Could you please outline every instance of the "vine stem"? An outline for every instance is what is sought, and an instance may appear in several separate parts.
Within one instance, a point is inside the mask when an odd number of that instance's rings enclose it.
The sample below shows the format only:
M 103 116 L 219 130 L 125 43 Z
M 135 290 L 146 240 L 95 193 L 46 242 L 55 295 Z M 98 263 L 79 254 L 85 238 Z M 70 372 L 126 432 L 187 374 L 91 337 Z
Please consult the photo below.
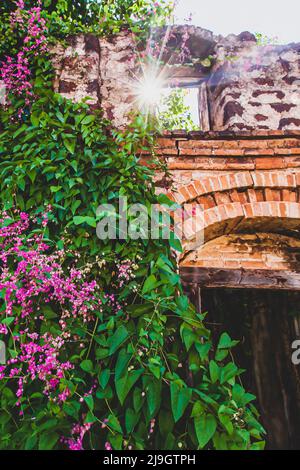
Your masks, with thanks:
M 97 319 L 95 323 L 92 335 L 91 335 L 92 337 L 90 341 L 89 347 L 87 353 L 86 358 L 88 358 L 90 354 L 91 349 L 93 341 L 95 335 L 99 320 L 98 316 Z

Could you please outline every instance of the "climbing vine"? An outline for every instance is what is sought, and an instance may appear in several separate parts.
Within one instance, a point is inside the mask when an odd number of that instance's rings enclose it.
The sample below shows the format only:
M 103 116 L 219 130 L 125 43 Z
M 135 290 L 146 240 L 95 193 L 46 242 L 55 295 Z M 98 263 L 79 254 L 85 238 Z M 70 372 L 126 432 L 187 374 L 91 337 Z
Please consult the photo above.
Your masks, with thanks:
M 0 159 L 1 218 L 0 241 L 0 338 L 7 347 L 7 361 L 0 369 L 1 408 L 0 413 L 0 448 L 5 449 L 256 449 L 264 448 L 263 430 L 258 420 L 258 414 L 252 403 L 255 397 L 245 391 L 239 379 L 242 372 L 231 359 L 231 350 L 236 343 L 224 331 L 214 349 L 204 315 L 197 313 L 183 292 L 171 248 L 180 250 L 180 243 L 174 236 L 170 239 L 100 240 L 96 237 L 97 207 L 104 203 L 118 204 L 119 196 L 127 197 L 128 204 L 141 203 L 149 208 L 156 203 L 171 204 L 165 196 L 156 196 L 151 172 L 140 163 L 140 151 L 152 149 L 151 130 L 140 116 L 123 132 L 117 130 L 96 111 L 93 115 L 85 103 L 74 104 L 52 91 L 52 66 L 47 54 L 47 44 L 56 28 L 58 14 L 68 30 L 70 19 L 91 26 L 86 2 L 78 2 L 78 8 L 72 8 L 73 2 L 45 1 L 32 6 L 32 2 L 16 1 L 16 8 L 11 8 L 11 2 L 3 2 L 1 32 L 13 29 L 15 33 L 9 58 L 3 58 L 0 71 L 8 89 L 7 103 L 1 110 Z M 128 2 L 129 7 L 136 3 L 133 21 L 142 22 L 145 8 L 159 8 L 160 2 Z M 102 5 L 116 6 L 114 19 L 106 19 L 112 27 L 127 20 L 121 2 L 107 2 Z

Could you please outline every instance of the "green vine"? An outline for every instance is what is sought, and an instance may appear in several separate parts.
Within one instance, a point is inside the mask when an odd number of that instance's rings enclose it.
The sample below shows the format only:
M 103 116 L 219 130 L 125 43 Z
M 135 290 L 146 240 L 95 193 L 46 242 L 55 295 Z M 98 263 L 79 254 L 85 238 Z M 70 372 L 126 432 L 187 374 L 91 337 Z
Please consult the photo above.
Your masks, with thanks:
M 79 351 L 70 344 L 64 353 L 74 367 L 66 370 L 60 391 L 68 389 L 68 395 L 61 405 L 42 394 L 39 380 L 29 381 L 21 402 L 23 414 L 19 414 L 15 392 L 15 379 L 7 376 L 1 379 L 0 449 L 48 449 L 63 448 L 74 439 L 71 432 L 75 425 L 85 426 L 81 444 L 84 449 L 105 448 L 126 449 L 263 449 L 263 429 L 258 421 L 258 413 L 251 403 L 255 398 L 237 382 L 241 371 L 230 358 L 231 350 L 236 343 L 225 332 L 221 335 L 217 348 L 213 348 L 204 315 L 197 313 L 184 294 L 170 248 L 180 249 L 177 239 L 100 240 L 96 237 L 97 207 L 103 203 L 117 204 L 119 196 L 127 197 L 128 204 L 140 203 L 149 208 L 156 203 L 169 203 L 164 196 L 156 196 L 151 172 L 140 163 L 140 151 L 153 149 L 149 136 L 152 131 L 139 115 L 125 132 L 118 131 L 98 113 L 92 114 L 85 103 L 75 104 L 54 93 L 51 88 L 52 66 L 46 55 L 30 56 L 32 102 L 26 105 L 23 95 L 10 94 L 7 109 L 1 108 L 0 159 L 0 183 L 2 208 L 11 218 L 16 219 L 16 208 L 37 218 L 51 206 L 52 215 L 42 234 L 53 251 L 63 253 L 61 268 L 65 273 L 75 262 L 88 281 L 95 279 L 102 295 L 112 295 L 121 307 L 116 313 L 108 302 L 94 310 L 93 320 L 87 324 L 69 323 L 70 333 L 78 337 L 83 346 Z M 77 31 L 83 23 L 89 29 L 95 26 L 89 15 L 98 3 L 74 2 L 45 0 L 42 15 L 47 21 L 48 32 L 56 32 L 59 14 L 64 25 L 63 32 Z M 145 6 L 154 2 L 101 2 L 114 8 L 106 19 L 105 31 L 118 32 L 131 9 L 140 25 Z M 56 336 L 58 329 L 58 310 L 48 309 L 40 298 L 34 304 L 49 314 L 44 322 L 32 320 L 36 331 L 46 331 Z M 8 351 L 11 358 L 17 357 L 12 339 L 20 333 L 18 323 L 12 323 Z M 11 2 L 3 2 L 2 9 L 7 15 L 2 19 L 1 32 L 9 30 L 8 20 Z M 132 267 L 130 276 L 120 283 L 120 268 L 125 262 Z M 2 288 L 1 312 L 5 311 L 5 296 Z M 22 107 L 21 121 L 16 118 L 16 111 Z M 14 319 L 22 314 L 15 306 Z M 100 18 L 106 13 L 98 5 Z M 21 47 L 16 39 L 14 48 Z M 58 438 L 66 435 L 65 442 Z

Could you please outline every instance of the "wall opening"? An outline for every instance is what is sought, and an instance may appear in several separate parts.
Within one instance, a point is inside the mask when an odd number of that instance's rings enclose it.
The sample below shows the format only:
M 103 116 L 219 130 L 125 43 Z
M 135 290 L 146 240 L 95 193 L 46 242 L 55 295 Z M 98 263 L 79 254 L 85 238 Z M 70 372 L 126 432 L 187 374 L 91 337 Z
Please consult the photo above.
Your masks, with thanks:
M 195 86 L 189 86 L 181 87 L 177 86 L 175 87 L 167 87 L 163 89 L 161 100 L 158 106 L 157 113 L 159 120 L 163 130 L 168 130 L 170 131 L 179 129 L 188 131 L 199 130 L 200 128 L 199 105 L 199 87 Z

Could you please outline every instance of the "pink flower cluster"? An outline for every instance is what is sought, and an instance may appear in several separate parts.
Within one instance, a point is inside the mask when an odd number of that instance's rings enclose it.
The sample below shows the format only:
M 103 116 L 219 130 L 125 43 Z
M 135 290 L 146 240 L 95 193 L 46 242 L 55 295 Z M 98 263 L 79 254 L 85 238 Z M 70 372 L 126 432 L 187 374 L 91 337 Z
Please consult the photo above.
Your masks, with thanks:
M 17 357 L 8 360 L 6 366 L 1 366 L 0 373 L 0 380 L 6 376 L 10 378 L 18 378 L 18 387 L 16 393 L 17 401 L 15 406 L 20 406 L 24 391 L 24 385 L 30 381 L 39 380 L 44 384 L 43 393 L 48 396 L 59 386 L 61 380 L 64 376 L 65 371 L 73 369 L 73 365 L 68 361 L 60 362 L 58 358 L 59 350 L 64 343 L 64 339 L 62 337 L 58 348 L 58 338 L 53 339 L 51 335 L 46 334 L 41 336 L 36 333 L 31 334 L 21 331 L 22 335 L 27 336 L 27 341 L 20 344 L 20 351 Z M 69 395 L 67 389 L 58 396 L 58 401 L 61 402 L 65 401 Z M 16 337 L 14 340 L 20 342 L 20 337 Z
M 0 219 L 0 291 L 4 300 L 0 315 L 0 334 L 7 338 L 11 335 L 16 353 L 5 365 L 0 367 L 0 380 L 6 378 L 19 380 L 16 392 L 17 401 L 16 405 L 21 405 L 24 394 L 24 386 L 35 380 L 42 382 L 43 393 L 58 403 L 62 403 L 68 399 L 71 391 L 66 387 L 63 391 L 60 386 L 66 371 L 72 370 L 73 366 L 69 361 L 60 361 L 60 351 L 68 349 L 68 344 L 78 342 L 78 338 L 70 333 L 72 322 L 79 322 L 81 325 L 95 320 L 95 310 L 101 308 L 101 302 L 96 281 L 87 282 L 82 279 L 82 274 L 80 270 L 72 268 L 65 274 L 59 261 L 64 253 L 60 252 L 48 255 L 45 251 L 49 248 L 44 242 L 41 234 L 26 235 L 32 221 L 27 214 L 20 212 L 18 221 L 13 221 L 7 213 L 3 213 Z M 60 328 L 60 333 L 55 336 L 49 333 L 39 333 L 38 324 L 45 320 L 46 307 L 58 317 L 57 322 Z M 48 214 L 39 215 L 40 226 L 44 227 L 48 220 Z M 6 322 L 11 317 L 13 321 Z
M 41 1 L 37 1 L 39 6 L 26 10 L 23 0 L 15 2 L 18 9 L 12 13 L 10 19 L 12 28 L 16 30 L 19 29 L 24 35 L 22 48 L 15 57 L 8 56 L 5 62 L 0 63 L 0 76 L 6 87 L 7 94 L 12 94 L 18 97 L 24 97 L 25 106 L 29 106 L 34 96 L 32 90 L 32 85 L 30 81 L 31 73 L 29 66 L 30 56 L 37 56 L 47 51 L 47 40 L 46 35 L 47 29 L 45 19 L 41 17 Z M 23 113 L 23 109 L 18 109 L 18 116 L 21 117 Z
M 63 331 L 66 326 L 66 319 L 75 318 L 79 315 L 85 323 L 92 320 L 94 310 L 99 307 L 100 298 L 96 295 L 97 285 L 96 281 L 86 282 L 82 281 L 82 274 L 80 270 L 71 268 L 67 277 L 63 271 L 61 265 L 58 261 L 62 255 L 62 251 L 51 255 L 45 252 L 48 247 L 43 241 L 41 236 L 36 235 L 28 239 L 24 248 L 23 234 L 29 227 L 29 218 L 27 214 L 20 213 L 20 221 L 7 225 L 10 219 L 5 213 L 0 222 L 3 226 L 0 229 L 0 260 L 2 264 L 2 271 L 0 275 L 0 290 L 5 291 L 6 311 L 6 316 L 12 315 L 15 306 L 21 306 L 20 316 L 15 321 L 33 315 L 35 319 L 44 320 L 43 308 L 36 306 L 42 295 L 44 304 L 54 303 L 58 304 L 61 311 L 60 322 Z M 16 260 L 13 271 L 10 268 L 11 259 Z M 44 216 L 41 223 L 43 227 L 47 221 L 47 216 Z
M 129 263 L 123 263 L 119 265 L 119 269 L 118 278 L 120 282 L 120 288 L 126 281 L 128 282 L 131 278 L 131 264 Z
M 0 366 L 0 382 L 4 381 L 15 393 L 14 403 L 21 418 L 28 412 L 28 398 L 33 390 L 41 390 L 46 399 L 61 407 L 65 402 L 78 396 L 78 402 L 85 406 L 86 398 L 95 394 L 98 384 L 97 380 L 93 380 L 79 392 L 76 387 L 76 394 L 67 381 L 72 380 L 75 367 L 69 358 L 76 354 L 76 348 L 81 349 L 85 340 L 78 335 L 78 330 L 85 329 L 90 330 L 95 326 L 96 312 L 101 312 L 105 309 L 110 312 L 117 313 L 122 309 L 115 294 L 102 293 L 95 281 L 85 281 L 84 267 L 80 269 L 73 266 L 63 269 L 63 262 L 67 254 L 62 250 L 49 253 L 49 246 L 44 242 L 43 233 L 52 217 L 50 205 L 47 212 L 31 218 L 27 213 L 15 211 L 13 219 L 7 212 L 0 214 L 0 339 L 4 340 L 14 352 L 10 356 L 6 364 Z M 92 425 L 76 423 L 72 428 L 71 436 L 61 438 L 61 443 L 71 450 L 83 450 L 83 438 Z M 131 279 L 134 266 L 127 260 L 118 266 L 120 283 Z M 51 328 L 46 328 L 49 314 L 52 319 Z M 80 419 L 84 421 L 86 416 L 84 410 Z M 108 441 L 104 448 L 112 449 Z M 106 427 L 106 419 L 102 423 Z M 35 229 L 38 224 L 40 229 Z M 86 341 L 90 344 L 90 338 Z
M 77 424 L 74 426 L 71 432 L 72 436 L 72 438 L 68 438 L 62 437 L 61 442 L 67 445 L 70 450 L 83 450 L 83 440 L 85 435 L 89 430 L 91 428 L 91 424 L 89 423 L 82 424 L 84 425 Z
M 46 22 L 44 18 L 42 18 L 41 0 L 37 0 L 38 7 L 33 7 L 28 10 L 25 9 L 24 1 L 16 1 L 17 10 L 13 12 L 10 17 L 10 21 L 12 28 L 20 28 L 22 32 L 25 32 L 23 52 L 27 53 L 32 52 L 36 56 L 47 51 L 47 39 L 46 35 L 47 31 Z
M 24 52 L 20 51 L 17 55 L 17 58 L 7 57 L 6 63 L 3 62 L 0 69 L 1 77 L 5 84 L 7 93 L 12 93 L 17 96 L 21 96 L 25 95 L 25 104 L 28 105 L 32 96 L 32 92 L 31 90 L 32 86 L 29 79 L 31 74 L 30 70 L 28 66 L 29 61 L 26 57 Z

